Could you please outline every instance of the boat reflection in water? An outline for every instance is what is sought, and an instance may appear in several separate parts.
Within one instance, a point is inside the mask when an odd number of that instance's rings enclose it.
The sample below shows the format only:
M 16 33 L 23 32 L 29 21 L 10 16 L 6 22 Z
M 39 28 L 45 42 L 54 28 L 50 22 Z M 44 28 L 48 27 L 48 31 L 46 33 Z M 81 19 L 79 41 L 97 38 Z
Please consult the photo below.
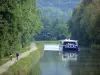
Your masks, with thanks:
M 62 54 L 62 59 L 65 60 L 77 60 L 78 50 L 78 44 L 76 40 L 72 40 L 66 39 L 65 40 L 61 40 L 60 43 L 59 47 L 60 51 L 60 54 Z
M 77 62 L 77 58 L 78 54 L 74 53 L 67 53 L 63 55 L 60 56 L 62 56 L 62 60 L 76 60 Z

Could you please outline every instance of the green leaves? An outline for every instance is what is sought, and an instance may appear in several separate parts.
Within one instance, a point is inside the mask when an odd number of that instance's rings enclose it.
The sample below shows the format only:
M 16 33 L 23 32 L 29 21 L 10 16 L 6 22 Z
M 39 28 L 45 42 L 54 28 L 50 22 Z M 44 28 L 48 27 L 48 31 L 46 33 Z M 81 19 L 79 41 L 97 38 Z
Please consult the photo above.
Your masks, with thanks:
M 92 0 L 92 1 L 90 0 L 86 1 L 88 0 L 83 0 L 83 2 L 77 7 L 76 7 L 72 16 L 71 20 L 69 20 L 69 25 L 68 23 L 70 30 L 69 28 L 70 32 L 71 30 L 72 38 L 75 39 L 79 40 L 79 43 L 82 45 L 87 45 L 85 46 L 90 45 L 93 43 L 94 44 L 100 44 L 99 42 L 100 42 L 99 36 L 100 34 L 99 28 L 100 30 L 99 26 L 100 26 L 99 22 L 100 18 L 99 13 L 100 15 L 100 10 L 99 5 L 100 7 L 100 1 L 96 0 Z
M 0 3 L 0 57 L 3 57 L 5 54 L 6 52 L 6 55 L 15 51 L 20 49 L 22 45 L 24 46 L 25 44 L 30 43 L 30 42 L 33 38 L 33 36 L 35 36 L 42 28 L 42 23 L 40 17 L 40 13 L 38 9 L 36 7 L 36 1 L 34 0 L 1 0 Z
M 45 16 L 46 17 L 42 17 L 42 20 L 44 24 L 44 28 L 41 32 L 41 33 L 37 35 L 36 39 L 39 40 L 54 40 L 65 39 L 66 37 L 69 38 L 68 26 L 65 20 L 63 19 L 56 19 L 54 20 L 49 17 Z

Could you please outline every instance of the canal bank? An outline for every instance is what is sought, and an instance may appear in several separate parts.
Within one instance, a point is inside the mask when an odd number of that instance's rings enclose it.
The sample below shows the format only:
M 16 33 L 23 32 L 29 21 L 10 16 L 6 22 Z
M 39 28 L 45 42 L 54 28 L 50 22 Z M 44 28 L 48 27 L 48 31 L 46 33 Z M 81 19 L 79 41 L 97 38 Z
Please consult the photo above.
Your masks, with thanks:
M 40 73 L 40 70 L 39 61 L 42 54 L 41 54 L 43 50 L 43 45 L 38 43 L 36 43 L 36 44 L 38 48 L 39 49 L 31 53 L 26 57 L 20 60 L 10 67 L 7 71 L 0 75 L 41 75 L 37 73 Z M 31 73 L 35 72 L 34 73 L 34 74 Z
M 100 56 L 92 52 L 90 51 L 92 50 L 88 50 L 84 48 L 86 50 L 81 50 L 78 55 L 77 60 L 62 60 L 61 54 L 60 56 L 58 49 L 57 51 L 59 45 L 58 45 L 54 43 L 46 43 L 46 44 L 44 43 L 36 42 L 38 49 L 38 50 L 32 53 L 27 57 L 21 60 L 12 66 L 11 66 L 9 70 L 3 74 L 1 75 L 100 75 L 99 69 L 100 67 L 100 63 L 99 58 Z M 45 51 L 42 49 L 46 49 Z M 45 47 L 47 48 L 42 48 Z M 52 49 L 54 50 L 51 50 Z

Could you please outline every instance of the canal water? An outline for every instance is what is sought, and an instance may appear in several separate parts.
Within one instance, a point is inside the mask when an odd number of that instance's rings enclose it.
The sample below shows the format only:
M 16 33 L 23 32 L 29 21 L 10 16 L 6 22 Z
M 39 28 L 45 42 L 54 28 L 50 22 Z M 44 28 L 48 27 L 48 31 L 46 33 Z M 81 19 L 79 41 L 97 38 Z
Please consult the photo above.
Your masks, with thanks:
M 45 51 L 44 56 L 42 58 L 40 64 L 41 62 L 40 66 L 41 64 L 41 71 L 42 69 L 41 75 L 67 75 L 65 74 L 70 75 L 71 75 L 71 69 L 70 71 L 68 64 L 69 66 L 69 62 L 67 61 L 62 61 L 62 58 L 60 56 L 58 51 Z
M 41 58 L 40 63 L 41 73 L 39 74 L 44 75 L 100 75 L 100 59 L 99 61 L 100 57 L 100 54 L 93 52 L 92 51 L 87 49 L 81 50 L 80 51 L 78 55 L 77 60 L 63 60 L 61 54 L 60 56 L 59 50 L 56 49 L 58 49 L 58 45 L 52 45 L 54 46 L 50 45 L 45 45 L 44 48 L 45 46 L 44 50 L 45 48 L 44 54 Z M 95 51 L 94 49 L 93 51 Z

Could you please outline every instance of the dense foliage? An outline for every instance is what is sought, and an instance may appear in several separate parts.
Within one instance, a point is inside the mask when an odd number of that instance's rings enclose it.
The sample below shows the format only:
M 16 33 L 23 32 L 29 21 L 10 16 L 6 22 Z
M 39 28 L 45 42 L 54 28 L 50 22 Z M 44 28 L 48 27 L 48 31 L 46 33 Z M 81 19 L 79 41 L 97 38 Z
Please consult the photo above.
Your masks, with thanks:
M 30 42 L 35 35 L 40 31 L 42 27 L 42 23 L 40 19 L 40 12 L 37 8 L 36 10 L 36 1 L 34 0 L 1 0 L 0 3 L 0 58 L 10 54 L 11 53 L 16 51 L 17 50 L 18 50 L 23 47 L 27 44 L 30 43 Z
M 70 19 L 68 23 L 69 27 L 69 31 L 71 32 L 72 36 L 71 38 L 79 40 L 79 43 L 82 45 L 87 45 L 85 46 L 89 45 L 93 45 L 92 46 L 96 45 L 100 45 L 100 7 L 99 9 L 100 4 L 100 0 L 83 0 L 81 4 L 75 8 L 73 14 L 72 13 L 72 18 Z
M 46 15 L 53 19 L 56 18 L 60 18 L 58 17 L 63 18 L 67 20 L 71 17 L 72 13 L 74 7 L 78 5 L 80 2 L 80 0 L 37 0 L 38 5 L 37 5 L 42 11 L 42 16 Z
M 38 40 L 55 40 L 69 38 L 70 36 L 70 34 L 68 32 L 68 27 L 67 22 L 70 17 L 71 17 L 73 9 L 78 3 L 79 5 L 80 0 L 38 0 L 37 3 L 38 3 L 38 7 L 42 10 L 42 15 L 41 13 L 42 19 L 42 20 L 44 28 L 41 32 L 36 38 Z
M 68 32 L 68 26 L 66 20 L 62 19 L 55 19 L 55 20 L 50 18 L 50 17 L 45 16 L 43 17 L 42 18 L 42 22 L 44 23 L 44 27 L 42 31 L 40 31 L 42 32 L 38 34 L 36 38 L 36 40 L 59 40 L 67 38 L 71 37 L 70 36 L 70 34 Z

